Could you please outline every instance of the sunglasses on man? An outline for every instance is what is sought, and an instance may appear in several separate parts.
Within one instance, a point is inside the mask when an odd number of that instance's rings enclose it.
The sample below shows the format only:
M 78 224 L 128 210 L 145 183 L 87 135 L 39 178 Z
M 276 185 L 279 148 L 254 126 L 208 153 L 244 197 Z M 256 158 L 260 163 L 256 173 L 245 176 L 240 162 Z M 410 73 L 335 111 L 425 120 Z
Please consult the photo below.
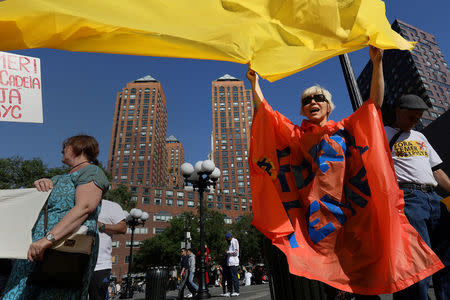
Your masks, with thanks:
M 328 104 L 328 101 L 325 96 L 326 95 L 320 94 L 315 94 L 317 95 L 312 95 L 304 97 L 302 100 L 302 106 L 306 106 L 306 105 L 310 104 L 313 99 L 318 103 L 319 102 L 327 102 Z

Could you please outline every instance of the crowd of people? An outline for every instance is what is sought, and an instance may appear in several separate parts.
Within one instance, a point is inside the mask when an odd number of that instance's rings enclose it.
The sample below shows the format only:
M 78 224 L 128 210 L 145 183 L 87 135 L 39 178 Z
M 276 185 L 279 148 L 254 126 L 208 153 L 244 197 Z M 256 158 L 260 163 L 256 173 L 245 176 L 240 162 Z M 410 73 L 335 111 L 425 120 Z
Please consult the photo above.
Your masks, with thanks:
M 206 244 L 204 247 L 205 251 L 204 255 L 205 259 L 205 284 L 208 285 L 217 282 L 223 287 L 223 292 L 222 297 L 239 296 L 239 279 L 238 275 L 239 267 L 239 243 L 237 239 L 233 237 L 231 233 L 226 233 L 225 238 L 228 244 L 228 248 L 224 253 L 222 261 L 220 265 L 211 265 L 211 260 L 209 256 L 210 251 Z M 202 283 L 202 278 L 200 278 L 199 265 L 200 264 L 195 262 L 200 260 L 200 250 L 197 254 L 198 260 L 191 249 L 182 248 L 181 251 L 181 259 L 180 266 L 181 270 L 180 275 L 180 279 L 178 299 L 190 298 L 195 297 L 199 291 L 199 287 Z M 184 291 L 187 286 L 190 293 L 185 296 Z M 198 284 L 195 283 L 194 278 L 197 279 Z

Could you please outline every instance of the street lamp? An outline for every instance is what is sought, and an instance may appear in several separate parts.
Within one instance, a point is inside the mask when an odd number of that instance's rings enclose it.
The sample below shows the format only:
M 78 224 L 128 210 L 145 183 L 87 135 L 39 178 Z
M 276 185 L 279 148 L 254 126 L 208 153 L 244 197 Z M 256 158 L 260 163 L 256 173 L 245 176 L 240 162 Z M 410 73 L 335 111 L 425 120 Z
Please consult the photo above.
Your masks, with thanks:
M 183 163 L 181 166 L 181 172 L 185 179 L 185 183 L 186 187 L 190 183 L 193 187 L 193 189 L 199 191 L 200 213 L 200 256 L 201 260 L 200 269 L 200 278 L 199 287 L 196 299 L 207 299 L 211 297 L 206 284 L 206 272 L 204 240 L 204 227 L 203 194 L 206 189 L 211 186 L 215 187 L 215 185 L 221 173 L 219 169 L 215 167 L 214 161 L 209 160 L 199 161 L 193 166 L 189 163 Z
M 133 296 L 132 282 L 131 278 L 132 266 L 133 256 L 132 258 L 133 253 L 134 231 L 137 226 L 141 225 L 143 226 L 145 222 L 149 219 L 149 215 L 147 212 L 143 212 L 141 209 L 133 208 L 129 213 L 125 211 L 126 216 L 125 220 L 127 225 L 131 230 L 131 242 L 130 247 L 129 264 L 127 278 L 127 284 L 125 293 L 123 294 L 124 298 L 132 298 Z

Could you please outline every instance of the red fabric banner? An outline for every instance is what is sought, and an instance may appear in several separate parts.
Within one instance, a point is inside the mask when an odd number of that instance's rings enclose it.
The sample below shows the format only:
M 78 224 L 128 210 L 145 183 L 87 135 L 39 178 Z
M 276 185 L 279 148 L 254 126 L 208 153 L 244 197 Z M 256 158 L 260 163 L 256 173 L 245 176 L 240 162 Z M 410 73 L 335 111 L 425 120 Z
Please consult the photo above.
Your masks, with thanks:
M 397 184 L 392 161 L 380 115 L 373 103 L 369 100 L 351 116 L 337 123 L 330 121 L 323 127 L 319 127 L 304 119 L 301 127 L 292 124 L 286 117 L 275 111 L 264 100 L 255 115 L 251 130 L 250 163 L 253 209 L 253 224 L 285 253 L 292 274 L 318 280 L 341 290 L 362 294 L 387 294 L 401 290 L 429 276 L 444 266 L 409 223 L 403 211 L 404 204 L 403 195 Z

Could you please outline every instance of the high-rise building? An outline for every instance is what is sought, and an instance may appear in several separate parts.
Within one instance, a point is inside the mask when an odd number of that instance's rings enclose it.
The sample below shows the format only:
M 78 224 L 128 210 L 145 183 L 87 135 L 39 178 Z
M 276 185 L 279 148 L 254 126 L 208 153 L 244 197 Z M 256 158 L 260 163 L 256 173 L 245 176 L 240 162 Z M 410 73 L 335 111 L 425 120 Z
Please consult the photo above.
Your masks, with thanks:
M 136 202 L 137 207 L 149 213 L 150 219 L 141 227 L 135 228 L 133 245 L 134 251 L 138 251 L 142 241 L 162 232 L 169 226 L 169 221 L 186 211 L 197 212 L 199 197 L 198 192 L 184 189 L 179 167 L 184 161 L 184 152 L 181 143 L 173 136 L 167 137 L 167 122 L 166 99 L 160 82 L 149 75 L 127 84 L 117 95 L 108 165 L 108 169 L 112 176 L 112 182 L 114 189 L 120 184 L 127 186 L 132 194 L 132 200 Z M 227 145 L 227 149 L 213 147 L 212 154 L 220 158 L 220 163 L 216 160 L 218 167 L 222 169 L 222 175 L 227 178 L 218 184 L 218 188 L 223 184 L 229 185 L 225 195 L 219 189 L 211 190 L 205 196 L 206 207 L 223 213 L 225 223 L 230 224 L 252 210 L 252 202 L 249 189 L 249 175 L 247 161 L 252 108 L 251 93 L 244 89 L 243 82 L 229 76 L 225 76 L 217 81 L 217 95 L 221 95 L 223 90 L 223 96 L 218 96 L 216 106 L 213 98 L 213 111 L 222 112 L 218 107 L 224 107 L 226 113 L 223 119 L 220 113 L 220 122 L 214 127 L 218 130 L 227 128 L 226 143 L 219 142 L 221 146 Z M 127 275 L 129 264 L 129 254 L 131 242 L 131 231 L 129 228 L 126 234 L 113 236 L 112 251 L 112 259 L 113 263 L 112 274 L 120 279 Z M 227 157 L 227 163 L 221 158 Z M 218 150 L 228 150 L 222 153 Z
M 450 101 L 450 87 L 448 66 L 436 41 L 435 36 L 411 25 L 405 23 L 399 20 L 395 20 L 392 25 L 392 28 L 407 40 L 417 42 L 413 51 L 387 50 L 384 52 L 383 65 L 386 88 L 384 101 L 385 103 L 382 108 L 383 114 L 383 118 L 386 124 L 392 123 L 394 119 L 394 111 L 392 107 L 395 100 L 403 94 L 415 94 L 421 97 L 426 102 L 430 109 L 424 113 L 416 128 L 419 131 L 449 109 Z M 372 68 L 370 60 L 360 75 L 357 80 L 362 96 L 364 100 L 368 99 L 370 92 L 370 87 Z
M 212 116 L 213 126 L 211 155 L 215 163 L 220 169 L 222 173 L 218 183 L 217 188 L 222 194 L 233 196 L 234 199 L 244 196 L 248 199 L 251 195 L 250 188 L 250 176 L 248 164 L 248 154 L 253 108 L 252 94 L 250 90 L 245 89 L 243 81 L 227 74 L 212 82 Z M 233 209 L 239 210 L 240 206 L 248 203 L 237 203 L 233 200 Z
M 160 213 L 157 205 L 154 209 L 149 208 L 152 192 L 154 187 L 167 185 L 168 167 L 166 144 L 167 121 L 166 98 L 160 82 L 149 75 L 126 84 L 121 91 L 117 93 L 109 156 L 108 169 L 112 176 L 113 189 L 120 184 L 127 186 L 133 195 L 131 200 L 136 202 L 136 206 L 150 213 L 154 217 Z M 127 234 L 114 237 L 113 246 L 113 275 L 122 276 L 128 271 L 128 258 L 130 243 L 130 229 Z M 154 224 L 150 219 L 146 227 L 136 229 L 133 245 L 138 247 L 143 240 L 152 236 L 151 228 Z M 162 202 L 156 198 L 151 200 Z
M 181 173 L 181 164 L 184 163 L 184 150 L 181 142 L 176 139 L 172 134 L 166 140 L 166 147 L 168 159 L 168 174 L 169 172 L 168 181 L 168 187 L 183 187 L 184 183 L 184 179 Z
M 113 177 L 113 186 L 121 183 L 131 187 L 142 186 L 165 185 L 167 181 L 167 153 L 165 143 L 167 128 L 167 118 L 166 99 L 160 82 L 149 75 L 127 84 L 117 95 L 108 164 L 110 173 Z

